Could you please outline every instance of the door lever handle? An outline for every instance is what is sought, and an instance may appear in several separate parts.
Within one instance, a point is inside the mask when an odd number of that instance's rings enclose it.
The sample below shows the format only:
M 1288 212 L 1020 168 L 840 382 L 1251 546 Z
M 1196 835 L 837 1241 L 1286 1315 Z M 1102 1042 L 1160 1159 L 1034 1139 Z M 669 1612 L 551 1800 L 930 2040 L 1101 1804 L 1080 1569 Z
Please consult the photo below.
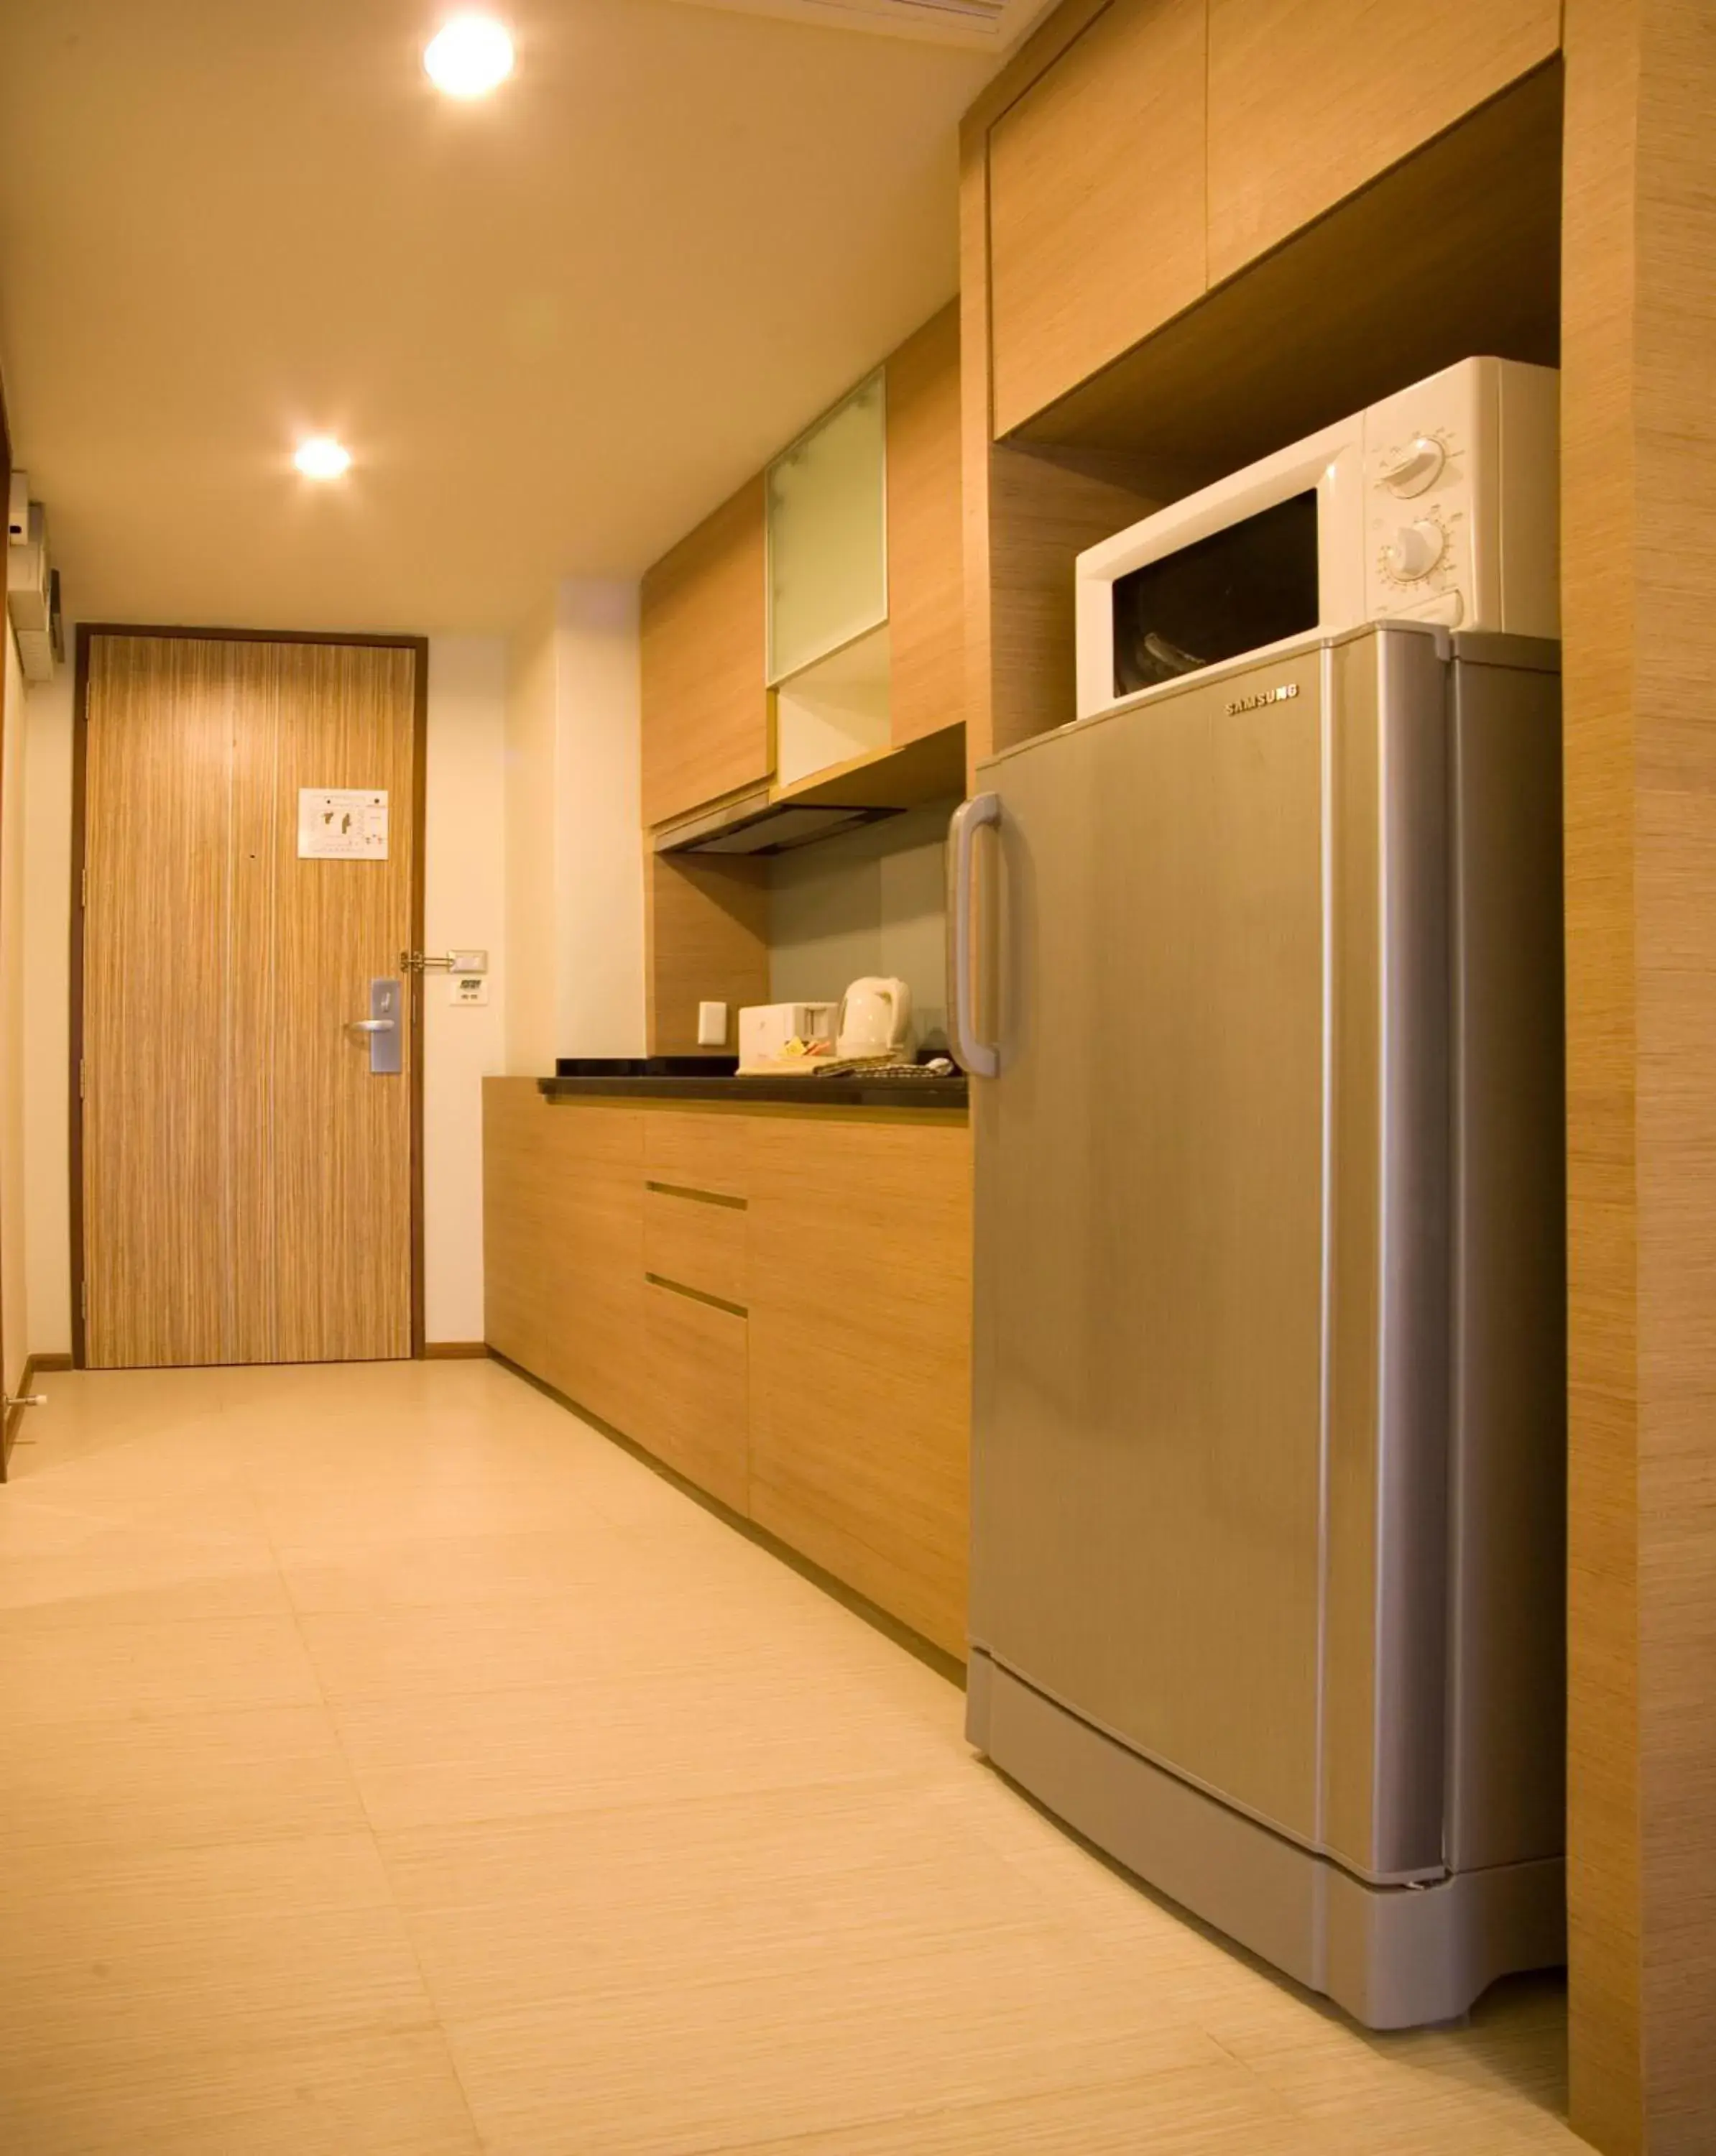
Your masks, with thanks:
M 370 1075 L 399 1075 L 403 1068 L 403 1025 L 404 1009 L 399 978 L 373 978 L 369 983 L 369 1017 L 347 1022 L 349 1031 L 367 1040 Z

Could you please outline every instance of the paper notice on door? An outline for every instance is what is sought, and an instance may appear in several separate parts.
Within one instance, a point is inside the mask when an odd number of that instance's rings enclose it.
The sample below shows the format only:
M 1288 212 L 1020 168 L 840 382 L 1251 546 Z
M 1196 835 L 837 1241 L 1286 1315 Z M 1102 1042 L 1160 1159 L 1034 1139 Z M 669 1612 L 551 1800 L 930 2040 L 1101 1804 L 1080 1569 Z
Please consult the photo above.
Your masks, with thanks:
M 388 858 L 388 794 L 386 790 L 304 788 L 299 793 L 298 855 L 301 859 L 385 860 Z

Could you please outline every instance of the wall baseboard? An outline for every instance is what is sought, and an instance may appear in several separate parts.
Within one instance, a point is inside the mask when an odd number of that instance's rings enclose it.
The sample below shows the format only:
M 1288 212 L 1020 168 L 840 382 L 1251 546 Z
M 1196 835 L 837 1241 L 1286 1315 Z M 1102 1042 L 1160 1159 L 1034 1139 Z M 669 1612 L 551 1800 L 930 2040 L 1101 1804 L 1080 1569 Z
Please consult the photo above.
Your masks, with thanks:
M 63 1352 L 49 1352 L 28 1356 L 19 1382 L 19 1394 L 27 1395 L 33 1390 L 35 1379 L 39 1374 L 56 1371 L 69 1371 L 74 1366 L 71 1354 Z M 25 1410 L 22 1404 L 8 1409 L 0 1434 L 0 1483 L 7 1481 L 9 1460 Z
M 422 1352 L 424 1359 L 486 1359 L 491 1352 L 486 1343 L 481 1341 L 470 1342 L 450 1341 L 447 1342 L 424 1342 Z

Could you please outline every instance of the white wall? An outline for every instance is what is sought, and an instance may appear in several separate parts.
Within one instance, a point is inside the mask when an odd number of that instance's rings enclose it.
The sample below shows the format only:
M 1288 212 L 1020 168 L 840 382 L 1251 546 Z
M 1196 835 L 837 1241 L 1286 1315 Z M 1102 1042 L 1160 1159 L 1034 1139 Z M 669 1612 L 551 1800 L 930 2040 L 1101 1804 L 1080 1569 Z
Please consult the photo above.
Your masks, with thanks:
M 26 707 L 24 683 L 9 625 L 0 633 L 4 646 L 3 753 L 0 753 L 0 1339 L 3 1339 L 3 1375 L 8 1393 L 17 1391 L 28 1352 L 26 1137 L 24 1111 L 26 1002 L 23 942 Z
M 445 975 L 425 974 L 424 1161 L 425 1332 L 429 1342 L 475 1342 L 483 1339 L 481 1080 L 506 1070 L 507 983 L 506 797 L 507 711 L 506 645 L 504 639 L 432 638 L 429 673 L 424 949 L 430 952 L 476 947 L 490 952 L 488 1005 L 455 1008 Z
M 640 834 L 639 594 L 635 584 L 568 579 L 513 639 L 506 726 L 506 917 L 510 969 L 506 1065 L 513 1075 L 547 1075 L 558 1055 L 625 1056 L 642 1054 L 645 1040 L 643 877 Z
M 60 668 L 53 683 L 33 685 L 25 701 L 25 829 L 23 855 L 25 1026 L 24 1116 L 28 1143 L 25 1181 L 28 1348 L 35 1353 L 69 1353 L 71 1345 L 69 1173 L 69 906 L 74 676 L 69 665 Z

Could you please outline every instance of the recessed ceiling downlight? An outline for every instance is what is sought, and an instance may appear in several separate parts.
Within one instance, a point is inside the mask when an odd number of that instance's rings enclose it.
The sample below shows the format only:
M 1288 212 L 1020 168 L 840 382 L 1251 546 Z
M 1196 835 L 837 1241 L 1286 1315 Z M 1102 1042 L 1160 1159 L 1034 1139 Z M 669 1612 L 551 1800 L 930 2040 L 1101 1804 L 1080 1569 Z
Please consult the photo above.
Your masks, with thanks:
M 332 437 L 320 436 L 307 439 L 300 444 L 294 454 L 293 461 L 299 472 L 311 480 L 329 480 L 342 476 L 352 463 L 350 452 Z
M 424 51 L 424 64 L 429 76 L 443 92 L 455 98 L 473 99 L 489 94 L 511 73 L 514 63 L 514 44 L 506 29 L 494 18 L 474 12 L 458 14 L 450 18 L 430 41 Z

